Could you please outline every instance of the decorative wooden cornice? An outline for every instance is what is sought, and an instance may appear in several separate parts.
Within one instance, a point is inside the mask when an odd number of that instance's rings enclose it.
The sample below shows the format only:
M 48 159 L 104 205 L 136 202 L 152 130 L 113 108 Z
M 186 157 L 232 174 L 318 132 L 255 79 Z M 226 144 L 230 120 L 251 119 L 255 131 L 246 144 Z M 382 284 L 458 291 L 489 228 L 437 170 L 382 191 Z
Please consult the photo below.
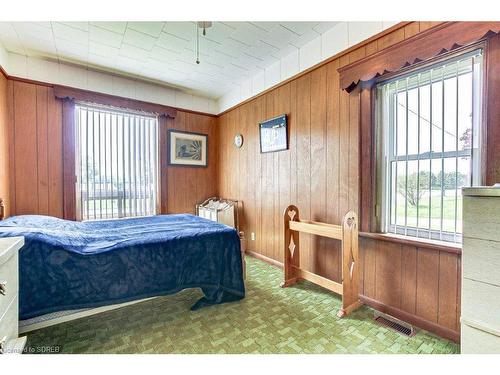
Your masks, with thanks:
M 348 92 L 352 92 L 360 82 L 368 82 L 384 74 L 395 72 L 399 70 L 443 54 L 488 38 L 497 35 L 500 31 L 500 22 L 446 22 L 400 42 L 358 61 L 338 69 L 340 76 L 340 87 Z
M 152 103 L 145 102 L 137 100 L 85 90 L 72 88 L 71 87 L 55 85 L 54 88 L 54 95 L 60 99 L 67 99 L 106 105 L 140 111 L 155 113 L 161 116 L 163 115 L 170 118 L 175 118 L 178 110 L 175 108 Z

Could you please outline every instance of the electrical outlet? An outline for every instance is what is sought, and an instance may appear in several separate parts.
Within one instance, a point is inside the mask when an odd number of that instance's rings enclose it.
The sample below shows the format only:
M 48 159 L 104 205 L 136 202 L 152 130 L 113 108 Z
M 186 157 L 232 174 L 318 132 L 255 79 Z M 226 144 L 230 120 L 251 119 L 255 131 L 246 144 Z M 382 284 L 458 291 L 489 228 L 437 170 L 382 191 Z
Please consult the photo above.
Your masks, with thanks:
M 251 232 L 251 240 L 254 241 L 255 241 L 255 233 L 253 232 Z

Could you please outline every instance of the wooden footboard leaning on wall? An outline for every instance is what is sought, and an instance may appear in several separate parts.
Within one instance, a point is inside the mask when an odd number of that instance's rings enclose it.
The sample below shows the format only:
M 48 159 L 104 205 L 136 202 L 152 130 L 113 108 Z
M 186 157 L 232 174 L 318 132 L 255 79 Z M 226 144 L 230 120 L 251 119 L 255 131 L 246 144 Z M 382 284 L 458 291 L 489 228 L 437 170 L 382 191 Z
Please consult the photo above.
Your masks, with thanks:
M 337 315 L 341 317 L 345 316 L 361 305 L 358 294 L 358 272 L 359 266 L 358 259 L 358 215 L 351 210 L 343 216 L 342 225 L 335 225 L 311 221 L 299 220 L 299 210 L 295 205 L 290 205 L 285 209 L 284 216 L 284 280 L 280 287 L 287 287 L 302 279 L 315 283 L 342 296 L 342 307 Z M 338 283 L 300 268 L 300 255 L 299 236 L 300 232 L 341 240 L 342 256 L 342 282 Z

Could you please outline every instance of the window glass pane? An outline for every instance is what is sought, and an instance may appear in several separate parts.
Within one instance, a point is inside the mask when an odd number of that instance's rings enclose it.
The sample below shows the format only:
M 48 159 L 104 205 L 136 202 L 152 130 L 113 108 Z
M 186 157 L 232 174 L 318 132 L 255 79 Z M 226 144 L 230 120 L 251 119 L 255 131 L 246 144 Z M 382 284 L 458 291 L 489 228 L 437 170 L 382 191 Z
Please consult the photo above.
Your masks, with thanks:
M 430 207 L 431 211 L 431 229 L 439 231 L 441 227 L 441 202 L 442 164 L 441 160 L 434 159 L 432 163 L 431 168 L 432 173 L 431 178 L 431 203 Z
M 408 161 L 408 171 L 406 179 L 406 218 L 407 216 L 406 225 L 409 227 L 417 227 L 417 212 L 422 195 L 425 190 L 421 190 L 421 185 L 418 172 L 418 164 L 416 160 Z
M 419 175 L 420 197 L 418 209 L 418 227 L 424 229 L 429 229 L 429 210 L 431 198 L 430 197 L 430 185 L 432 180 L 430 174 L 430 160 L 419 160 Z
M 430 122 L 430 110 L 431 106 L 430 101 L 430 72 L 420 74 L 420 84 L 421 84 L 419 92 L 420 92 L 420 152 L 425 153 L 430 151 L 430 133 L 431 129 Z
M 396 147 L 398 156 L 402 155 L 406 155 L 406 139 L 407 141 L 406 132 L 406 81 L 398 81 L 398 92 L 396 96 L 396 122 L 397 142 Z
M 444 151 L 452 151 L 456 150 L 456 136 L 457 114 L 457 77 L 456 76 L 449 78 L 444 81 L 444 114 Z M 456 69 L 456 63 L 452 66 Z
M 397 197 L 397 187 L 396 180 L 397 172 L 396 167 L 397 163 L 395 162 L 391 162 L 390 165 L 390 186 L 389 190 L 390 198 L 390 225 L 396 225 L 396 217 Z
M 408 154 L 418 154 L 419 138 L 419 123 L 418 86 L 418 76 L 414 76 L 409 78 L 409 87 L 412 87 L 408 91 Z
M 405 162 L 401 161 L 396 163 L 397 167 L 397 184 L 395 193 L 396 199 L 396 225 L 405 225 L 405 209 L 406 195 L 405 191 L 406 185 L 406 177 Z
M 442 97 L 443 93 L 442 86 L 442 77 L 443 69 L 439 68 L 432 71 L 432 79 L 433 81 L 431 89 L 431 100 L 432 132 L 432 152 L 441 152 L 442 148 L 443 124 Z
M 481 51 L 474 51 L 467 54 L 388 82 L 379 84 L 377 88 L 377 100 L 383 102 L 376 107 L 381 111 L 378 118 L 385 130 L 380 133 L 387 136 L 380 142 L 384 151 L 386 186 L 384 190 L 388 196 L 383 198 L 386 230 L 401 234 L 457 242 L 461 241 L 462 225 L 462 205 L 461 188 L 479 182 L 480 152 L 481 69 Z
M 444 178 L 443 182 L 444 186 L 443 193 L 443 231 L 451 232 L 455 232 L 455 223 L 456 211 L 455 202 L 458 197 L 456 195 L 456 179 L 462 177 L 460 173 L 456 174 L 456 158 L 445 158 L 444 161 Z

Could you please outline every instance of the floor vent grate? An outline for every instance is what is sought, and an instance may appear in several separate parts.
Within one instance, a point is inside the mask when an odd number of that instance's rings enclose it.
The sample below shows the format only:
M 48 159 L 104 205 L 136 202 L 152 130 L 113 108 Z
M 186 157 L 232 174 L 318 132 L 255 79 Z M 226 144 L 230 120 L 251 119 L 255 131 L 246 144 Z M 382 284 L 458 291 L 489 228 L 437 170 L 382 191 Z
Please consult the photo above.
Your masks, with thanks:
M 407 323 L 401 321 L 395 318 L 385 314 L 378 312 L 374 312 L 374 320 L 381 325 L 391 329 L 403 335 L 408 337 L 412 337 L 415 333 L 413 326 Z

